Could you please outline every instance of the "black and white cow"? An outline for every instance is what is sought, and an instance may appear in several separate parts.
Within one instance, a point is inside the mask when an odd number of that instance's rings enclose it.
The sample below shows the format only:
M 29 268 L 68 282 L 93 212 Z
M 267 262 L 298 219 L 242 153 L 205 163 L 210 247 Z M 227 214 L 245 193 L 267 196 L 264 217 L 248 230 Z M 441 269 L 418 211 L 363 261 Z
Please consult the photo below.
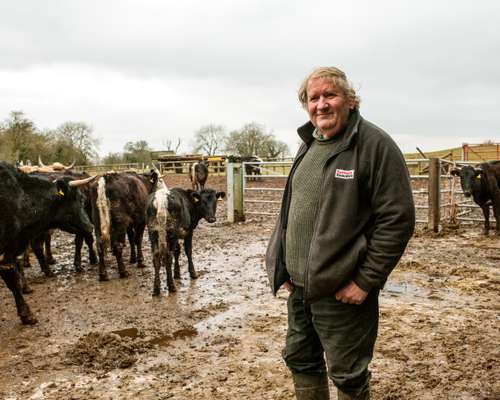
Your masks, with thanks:
M 168 292 L 175 292 L 176 290 L 172 274 L 172 256 L 175 245 L 175 241 L 172 237 L 168 237 L 167 232 L 176 232 L 177 235 L 185 235 L 189 228 L 190 222 L 187 208 L 178 197 L 172 196 L 170 191 L 164 182 L 159 176 L 159 172 L 156 172 L 157 177 L 153 191 L 149 196 L 147 200 L 146 213 L 146 219 L 149 238 L 153 255 L 154 276 L 153 295 L 157 297 L 160 293 L 160 278 L 159 271 L 163 265 L 166 270 Z
M 0 236 L 0 275 L 15 298 L 18 313 L 23 324 L 34 324 L 36 321 L 22 295 L 22 280 L 16 261 L 16 257 L 23 253 L 31 240 L 47 230 L 57 228 L 73 233 L 81 232 L 85 234 L 92 234 L 92 225 L 83 208 L 83 198 L 77 187 L 89 183 L 92 178 L 85 180 L 72 182 L 68 179 L 59 179 L 53 182 L 29 176 L 4 162 L 0 162 Z
M 208 165 L 206 161 L 197 162 L 193 163 L 190 169 L 190 178 L 192 185 L 193 190 L 198 191 L 204 189 L 208 176 Z
M 478 204 L 481 208 L 485 219 L 484 234 L 488 235 L 490 229 L 490 225 L 489 221 L 490 211 L 489 207 L 493 205 L 493 209 L 496 221 L 496 232 L 500 236 L 500 161 L 492 161 L 492 162 L 480 164 L 478 169 L 471 166 L 464 166 L 460 169 L 455 169 L 451 171 L 452 175 L 460 177 L 461 186 L 465 196 L 473 198 L 474 202 Z

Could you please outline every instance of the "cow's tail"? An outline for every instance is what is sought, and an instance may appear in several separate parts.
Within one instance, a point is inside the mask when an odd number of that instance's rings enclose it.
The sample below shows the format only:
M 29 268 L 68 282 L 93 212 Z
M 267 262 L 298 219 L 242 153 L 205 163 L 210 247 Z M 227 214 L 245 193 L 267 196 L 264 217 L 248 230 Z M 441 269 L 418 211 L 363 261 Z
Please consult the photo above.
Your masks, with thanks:
M 106 244 L 110 242 L 110 230 L 111 226 L 110 207 L 110 203 L 106 195 L 106 182 L 104 177 L 101 177 L 98 182 L 97 193 L 97 207 L 99 215 L 100 225 L 100 238 L 102 242 Z
M 156 212 L 155 224 L 156 224 L 155 230 L 157 230 L 158 234 L 158 245 L 160 254 L 164 255 L 168 252 L 166 233 L 168 220 L 170 216 L 168 210 L 168 196 L 170 192 L 165 184 L 165 187 L 155 192 L 154 205 Z

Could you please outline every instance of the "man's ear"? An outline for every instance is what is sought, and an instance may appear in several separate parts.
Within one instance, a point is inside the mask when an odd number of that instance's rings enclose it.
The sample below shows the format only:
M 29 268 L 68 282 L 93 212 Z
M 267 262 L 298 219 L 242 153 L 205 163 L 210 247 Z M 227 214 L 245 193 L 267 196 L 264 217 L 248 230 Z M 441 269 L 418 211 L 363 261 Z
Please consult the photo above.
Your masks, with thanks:
M 191 201 L 195 204 L 197 204 L 201 199 L 201 197 L 199 193 L 194 191 L 192 192 L 191 193 Z

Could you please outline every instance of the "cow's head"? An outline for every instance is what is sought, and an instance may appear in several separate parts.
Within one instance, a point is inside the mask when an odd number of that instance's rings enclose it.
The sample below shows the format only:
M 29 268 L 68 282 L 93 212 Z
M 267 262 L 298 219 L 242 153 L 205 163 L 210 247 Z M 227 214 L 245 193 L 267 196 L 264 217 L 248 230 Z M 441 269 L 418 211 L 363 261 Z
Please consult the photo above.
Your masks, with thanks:
M 450 171 L 451 175 L 458 176 L 460 177 L 461 186 L 465 196 L 470 197 L 472 193 L 474 185 L 480 180 L 483 172 L 481 169 L 476 169 L 471 166 L 465 166 L 460 169 L 454 169 Z
M 84 208 L 84 203 L 85 199 L 78 188 L 78 186 L 89 184 L 93 177 L 77 181 L 71 181 L 71 178 L 65 178 L 57 179 L 54 183 L 56 187 L 56 193 L 57 199 L 54 211 L 54 217 L 57 227 L 71 233 L 81 233 L 85 235 L 92 235 L 93 226 Z
M 206 220 L 207 222 L 212 223 L 216 221 L 216 216 L 217 200 L 225 197 L 225 192 L 217 192 L 213 189 L 205 189 L 199 192 L 190 191 L 191 200 L 195 205 L 200 216 Z

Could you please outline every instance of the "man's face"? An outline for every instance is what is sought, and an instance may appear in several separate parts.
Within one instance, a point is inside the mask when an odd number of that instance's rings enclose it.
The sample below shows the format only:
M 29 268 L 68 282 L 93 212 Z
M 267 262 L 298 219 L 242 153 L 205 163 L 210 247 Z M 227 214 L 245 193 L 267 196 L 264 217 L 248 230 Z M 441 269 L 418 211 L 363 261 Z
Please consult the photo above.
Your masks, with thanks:
M 349 104 L 343 92 L 335 86 L 329 78 L 320 77 L 310 79 L 307 86 L 307 106 L 310 119 L 314 126 L 319 129 L 323 136 L 330 138 L 341 131 L 345 127 L 349 114 L 349 110 L 354 106 Z

